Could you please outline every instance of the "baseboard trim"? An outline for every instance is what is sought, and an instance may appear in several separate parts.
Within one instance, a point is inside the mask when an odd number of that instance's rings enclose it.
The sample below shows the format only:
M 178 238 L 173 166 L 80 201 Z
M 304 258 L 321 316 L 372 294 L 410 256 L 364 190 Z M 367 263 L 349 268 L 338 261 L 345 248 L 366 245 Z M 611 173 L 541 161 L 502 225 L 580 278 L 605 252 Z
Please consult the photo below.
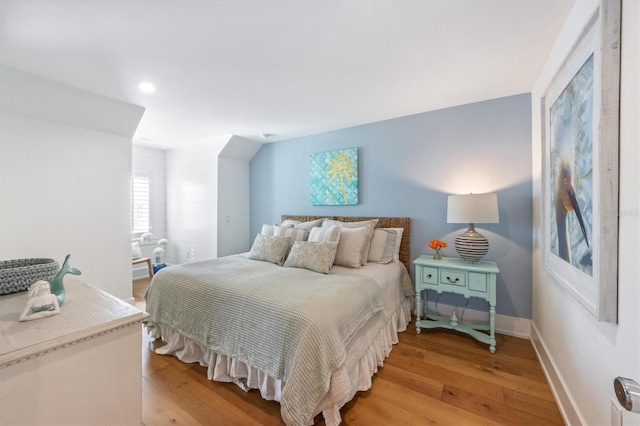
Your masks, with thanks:
M 531 341 L 537 356 L 563 418 L 566 425 L 580 425 L 587 424 L 576 409 L 572 399 L 567 391 L 562 379 L 534 323 L 531 321 Z
M 513 317 L 504 315 L 496 314 L 496 332 L 507 335 L 520 338 L 530 339 L 531 320 L 523 318 Z
M 135 280 L 145 278 L 149 278 L 149 272 L 147 267 L 145 263 L 144 267 L 137 267 L 132 268 L 132 280 Z

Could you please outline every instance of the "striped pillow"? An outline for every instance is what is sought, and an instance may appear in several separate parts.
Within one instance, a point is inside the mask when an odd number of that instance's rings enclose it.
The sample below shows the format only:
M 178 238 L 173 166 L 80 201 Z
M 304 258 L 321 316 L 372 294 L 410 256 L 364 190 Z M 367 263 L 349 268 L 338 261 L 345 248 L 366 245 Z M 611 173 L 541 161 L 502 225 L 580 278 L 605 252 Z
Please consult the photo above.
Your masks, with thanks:
M 313 242 L 339 242 L 340 237 L 341 233 L 341 226 L 333 226 L 327 228 L 315 227 L 311 228 L 309 236 L 308 241 Z
M 373 233 L 377 223 L 378 223 L 379 219 L 375 218 L 370 220 L 354 222 L 343 222 L 336 220 L 327 220 L 323 223 L 323 227 L 327 227 L 337 225 L 344 227 L 352 228 L 356 228 L 365 226 L 369 226 L 369 232 L 366 239 L 362 250 L 361 257 L 361 264 L 366 265 L 368 261 L 368 255 L 372 237 L 373 239 Z
M 396 243 L 396 238 L 397 234 L 396 230 L 390 229 L 375 229 L 374 234 L 372 239 L 368 256 L 368 261 L 370 262 L 386 264 L 394 260 L 394 256 Z
M 322 219 L 311 220 L 313 221 L 301 222 L 297 220 L 289 219 L 282 222 L 281 226 L 293 226 L 296 228 L 306 229 L 309 230 L 313 227 L 321 227 L 326 218 L 320 218 Z
M 391 230 L 395 230 L 396 232 L 396 240 L 394 252 L 394 261 L 399 261 L 399 255 L 402 238 L 404 230 L 404 228 L 382 228 L 384 229 Z
M 291 237 L 293 241 L 306 241 L 309 235 L 309 231 L 304 229 L 295 228 L 289 227 L 285 227 L 278 225 L 274 225 L 274 236 Z

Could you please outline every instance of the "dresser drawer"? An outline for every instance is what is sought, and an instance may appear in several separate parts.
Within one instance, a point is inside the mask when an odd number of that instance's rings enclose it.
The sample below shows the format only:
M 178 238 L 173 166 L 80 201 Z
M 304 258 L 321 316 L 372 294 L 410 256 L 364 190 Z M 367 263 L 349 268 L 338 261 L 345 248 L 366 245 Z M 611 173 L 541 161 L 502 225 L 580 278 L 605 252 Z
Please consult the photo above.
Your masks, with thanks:
M 438 283 L 438 272 L 437 268 L 435 268 L 423 266 L 422 268 L 421 266 L 422 276 L 422 282 L 426 284 L 430 284 L 437 285 Z
M 466 273 L 452 270 L 442 269 L 440 272 L 440 283 L 447 285 L 454 285 L 464 287 L 466 286 Z
M 487 280 L 487 275 L 482 273 L 469 272 L 468 279 L 469 283 L 468 286 L 469 290 L 474 291 L 485 293 L 487 292 L 488 285 Z

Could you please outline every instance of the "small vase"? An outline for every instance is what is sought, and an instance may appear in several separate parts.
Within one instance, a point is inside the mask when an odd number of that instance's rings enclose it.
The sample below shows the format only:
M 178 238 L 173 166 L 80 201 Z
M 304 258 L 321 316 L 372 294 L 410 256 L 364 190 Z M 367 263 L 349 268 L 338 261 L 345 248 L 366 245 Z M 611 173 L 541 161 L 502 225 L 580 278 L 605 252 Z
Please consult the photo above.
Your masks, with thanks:
M 438 247 L 435 252 L 433 256 L 433 259 L 436 260 L 441 260 L 442 258 L 441 254 L 440 253 L 440 247 Z

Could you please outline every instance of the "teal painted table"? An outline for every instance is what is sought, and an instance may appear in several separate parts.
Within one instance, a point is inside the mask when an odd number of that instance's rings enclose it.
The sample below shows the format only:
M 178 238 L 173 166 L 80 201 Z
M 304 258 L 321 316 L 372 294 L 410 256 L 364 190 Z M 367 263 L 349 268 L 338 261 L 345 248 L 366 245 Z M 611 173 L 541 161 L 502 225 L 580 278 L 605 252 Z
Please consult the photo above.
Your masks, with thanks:
M 495 262 L 489 261 L 481 261 L 477 263 L 470 263 L 458 258 L 444 257 L 440 260 L 436 260 L 430 255 L 422 255 L 413 262 L 415 266 L 416 308 L 416 332 L 420 334 L 422 327 L 426 329 L 439 327 L 451 329 L 469 334 L 478 340 L 489 345 L 490 352 L 495 353 L 496 347 L 495 332 L 496 278 L 499 270 Z M 454 310 L 451 318 L 446 318 L 433 311 L 429 311 L 427 307 L 427 290 L 433 290 L 440 294 L 444 292 L 460 294 L 466 298 L 475 297 L 486 300 L 489 305 L 489 323 L 461 323 L 458 319 Z M 424 303 L 422 295 L 424 291 Z M 488 335 L 483 331 L 489 331 Z

